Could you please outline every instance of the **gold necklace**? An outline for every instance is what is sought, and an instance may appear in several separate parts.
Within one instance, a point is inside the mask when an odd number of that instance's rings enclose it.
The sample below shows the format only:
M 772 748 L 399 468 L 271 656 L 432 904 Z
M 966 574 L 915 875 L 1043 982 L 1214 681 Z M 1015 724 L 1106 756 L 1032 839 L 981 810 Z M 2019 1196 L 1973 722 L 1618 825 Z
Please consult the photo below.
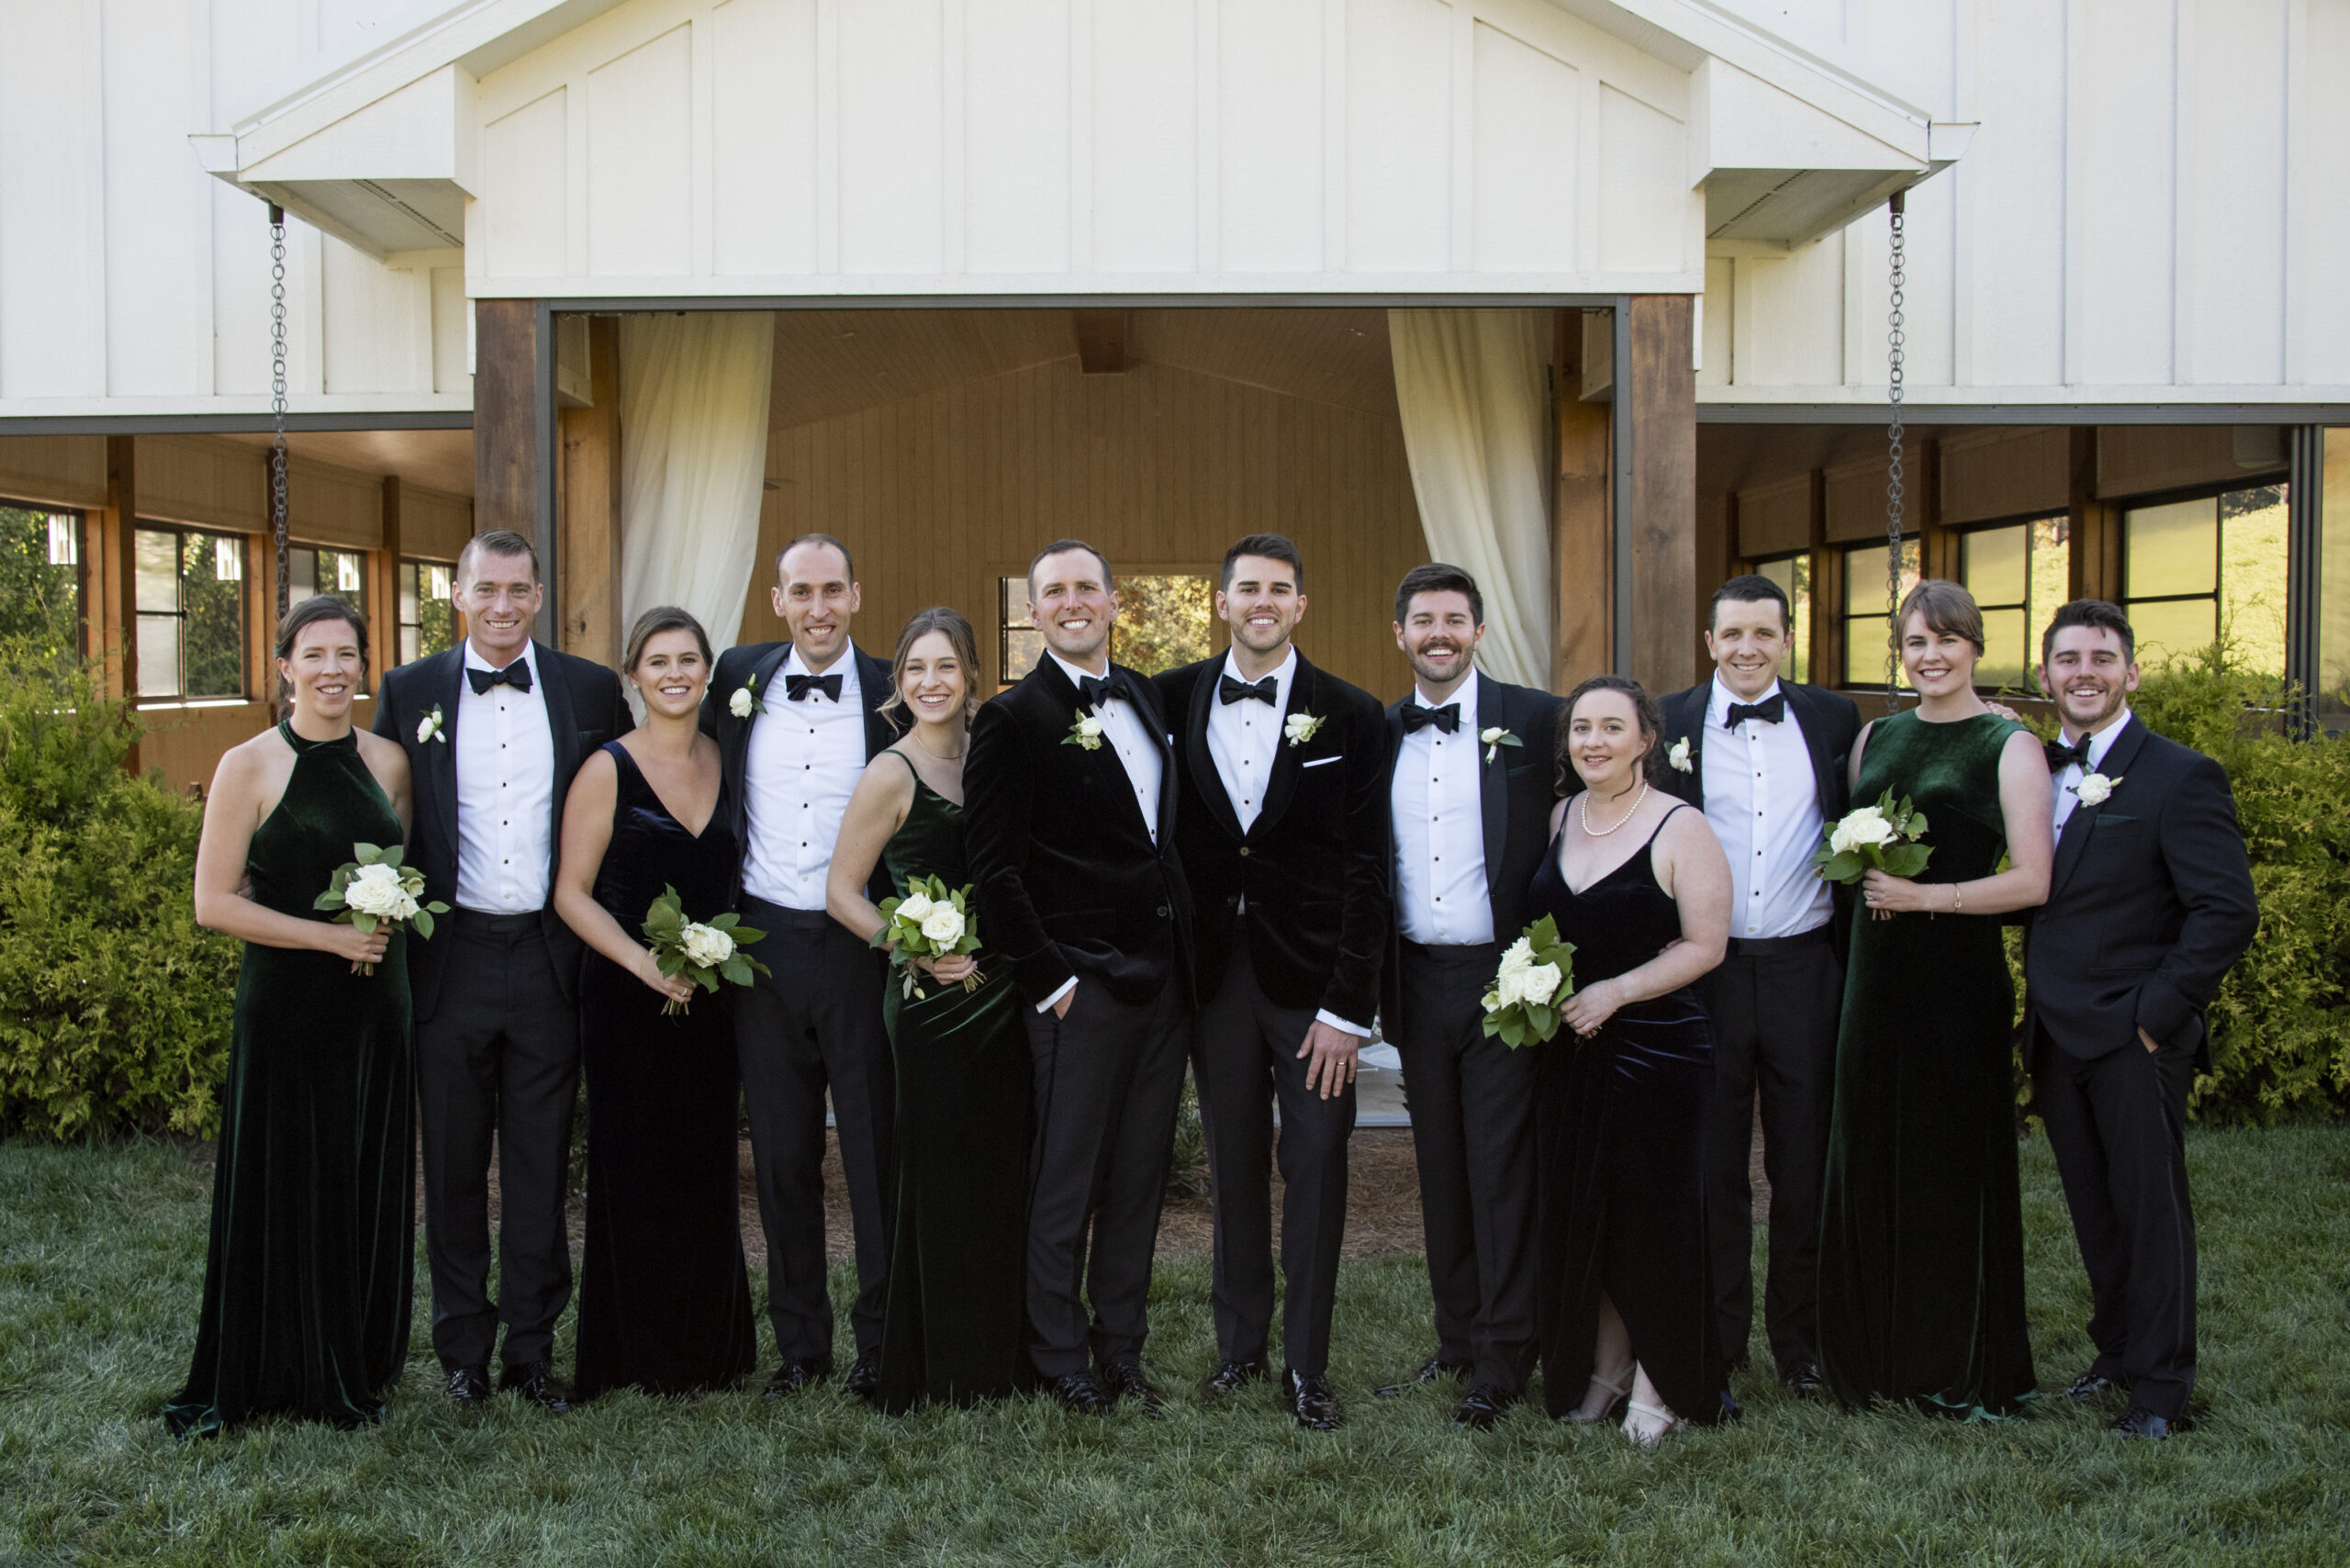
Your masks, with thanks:
M 914 741 L 919 749 L 936 760 L 962 760 L 965 751 L 958 751 L 949 754 L 941 754 L 928 747 L 926 744 L 921 741 L 919 732 L 910 733 L 909 737 Z
M 1644 777 L 1632 805 L 1616 823 L 1604 830 L 1592 830 L 1589 822 L 1589 803 L 1592 791 L 1587 790 L 1583 794 L 1580 811 L 1582 829 L 1587 837 L 1606 836 L 1620 829 L 1637 812 L 1644 800 L 1649 788 L 1648 782 Z

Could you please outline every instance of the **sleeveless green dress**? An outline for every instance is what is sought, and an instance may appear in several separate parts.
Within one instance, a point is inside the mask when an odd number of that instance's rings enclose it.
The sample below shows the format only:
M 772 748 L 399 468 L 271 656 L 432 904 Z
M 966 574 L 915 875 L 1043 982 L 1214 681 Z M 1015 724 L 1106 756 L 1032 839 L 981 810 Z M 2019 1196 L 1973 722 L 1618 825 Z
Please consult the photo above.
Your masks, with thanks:
M 1841 1404 L 1858 1409 L 1882 1398 L 1965 1417 L 2016 1414 L 2036 1385 L 2026 1326 L 2012 1053 L 2014 996 L 1997 916 L 1906 913 L 1880 922 L 1856 903 L 1837 1056 L 1835 1093 L 1824 1189 L 1819 1270 L 1822 1368 Z M 1911 710 L 1873 724 L 1852 801 L 1871 804 L 1888 788 L 1926 815 L 1932 855 L 1919 882 L 1963 882 L 1993 874 L 2006 848 L 1998 780 L 2001 751 L 2020 726 L 1987 714 L 1949 723 L 1927 722 Z
M 185 1386 L 163 1406 L 167 1428 L 179 1438 L 210 1434 L 255 1416 L 282 1414 L 349 1427 L 382 1418 L 381 1391 L 398 1379 L 406 1357 L 411 1313 L 415 1184 L 410 1002 L 404 934 L 395 935 L 372 975 L 354 974 L 348 960 L 325 952 L 247 945 L 239 975 L 217 1163 L 206 1276 L 193 1365 Z M 282 723 L 277 731 L 297 754 L 282 799 L 252 838 L 247 867 L 253 900 L 282 913 L 325 921 L 313 902 L 361 841 L 386 846 L 404 841 L 400 823 L 351 736 L 308 742 Z
M 1028 1175 L 1033 1124 L 1033 1063 L 1011 964 L 984 947 L 974 955 L 986 980 L 976 991 L 928 982 L 922 997 L 905 995 L 900 970 L 890 971 L 882 1001 L 897 1079 L 890 1205 L 890 1269 L 880 1351 L 878 1404 L 885 1412 L 901 1413 L 927 1399 L 960 1404 L 1013 1394 L 1019 1378 L 1024 1338 Z M 883 849 L 882 863 L 899 897 L 914 877 L 938 877 L 952 890 L 971 883 L 961 807 L 933 790 L 916 775 L 909 815 Z

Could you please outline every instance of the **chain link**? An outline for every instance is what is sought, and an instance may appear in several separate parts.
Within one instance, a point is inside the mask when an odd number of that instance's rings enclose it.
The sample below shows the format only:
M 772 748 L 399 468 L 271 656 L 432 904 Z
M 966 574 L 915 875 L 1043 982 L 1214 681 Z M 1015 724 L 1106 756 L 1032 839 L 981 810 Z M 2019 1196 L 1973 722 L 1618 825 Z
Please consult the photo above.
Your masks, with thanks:
M 1897 711 L 1899 668 L 1897 620 L 1901 597 L 1902 546 L 1906 507 L 1904 398 L 1905 212 L 1903 193 L 1896 193 L 1889 203 L 1890 238 L 1888 340 L 1889 459 L 1886 487 L 1887 599 L 1886 699 L 1888 714 Z
M 276 623 L 283 623 L 290 606 L 286 424 L 287 406 L 287 368 L 285 278 L 285 225 L 283 208 L 274 204 L 269 208 L 272 245 L 272 403 L 274 433 L 271 462 L 272 520 L 275 566 L 274 590 Z M 281 696 L 281 717 L 285 707 Z

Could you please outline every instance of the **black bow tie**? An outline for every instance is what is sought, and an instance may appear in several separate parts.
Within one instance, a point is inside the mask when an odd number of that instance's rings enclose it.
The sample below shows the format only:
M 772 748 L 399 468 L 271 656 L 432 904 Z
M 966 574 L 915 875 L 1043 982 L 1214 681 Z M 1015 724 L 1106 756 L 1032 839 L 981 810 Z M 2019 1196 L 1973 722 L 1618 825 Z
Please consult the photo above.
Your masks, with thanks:
M 1401 709 L 1401 719 L 1404 734 L 1411 734 L 1432 724 L 1448 734 L 1457 733 L 1460 721 L 1460 706 L 1457 701 L 1438 707 L 1430 707 L 1416 703 L 1407 704 Z
M 836 672 L 825 675 L 790 674 L 786 675 L 787 700 L 801 701 L 811 692 L 820 693 L 833 701 L 839 702 L 843 683 L 843 674 Z
M 1080 703 L 1089 708 L 1097 708 L 1104 701 L 1121 699 L 1126 696 L 1125 682 L 1119 671 L 1113 668 L 1107 675 L 1098 678 L 1088 676 L 1080 677 L 1077 684 Z
M 1226 675 L 1220 678 L 1219 691 L 1221 702 L 1225 705 L 1253 699 L 1270 706 L 1278 706 L 1276 676 L 1268 676 L 1254 683 L 1245 682 Z
M 468 666 L 466 672 L 471 689 L 476 695 L 486 694 L 494 686 L 507 685 L 526 695 L 533 687 L 528 661 L 518 658 L 501 669 L 492 670 Z
M 1749 718 L 1774 724 L 1782 722 L 1785 717 L 1785 697 L 1783 690 L 1757 703 L 1748 704 L 1733 702 L 1729 706 L 1725 727 L 1733 729 Z
M 2077 765 L 2086 772 L 2089 770 L 2090 738 L 2086 736 L 2078 744 L 2067 746 L 2061 740 L 2045 743 L 2044 751 L 2050 770 L 2053 773 L 2060 772 L 2068 766 Z

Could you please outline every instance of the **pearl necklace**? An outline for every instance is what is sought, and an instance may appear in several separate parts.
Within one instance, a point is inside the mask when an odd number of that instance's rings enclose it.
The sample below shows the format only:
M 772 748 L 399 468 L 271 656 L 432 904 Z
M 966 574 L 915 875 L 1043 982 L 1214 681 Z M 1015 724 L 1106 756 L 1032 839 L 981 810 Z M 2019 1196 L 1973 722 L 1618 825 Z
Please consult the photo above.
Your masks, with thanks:
M 1583 794 L 1580 810 L 1582 829 L 1585 835 L 1594 838 L 1608 835 L 1620 829 L 1639 810 L 1650 787 L 1644 777 L 1632 805 L 1616 823 L 1604 830 L 1593 830 L 1589 823 L 1589 802 L 1592 792 L 1587 790 Z

